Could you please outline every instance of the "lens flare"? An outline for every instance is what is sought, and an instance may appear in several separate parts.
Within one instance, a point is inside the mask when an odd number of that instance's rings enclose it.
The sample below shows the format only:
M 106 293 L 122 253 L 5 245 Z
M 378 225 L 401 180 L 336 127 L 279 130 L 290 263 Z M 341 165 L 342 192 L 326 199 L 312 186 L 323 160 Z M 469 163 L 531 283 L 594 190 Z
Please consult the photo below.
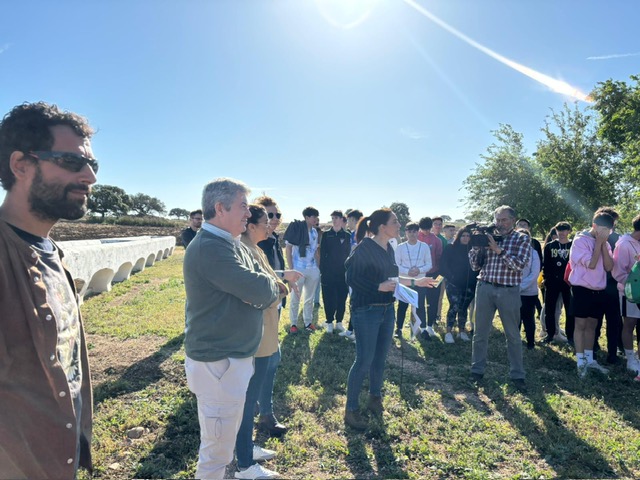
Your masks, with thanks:
M 316 6 L 321 14 L 332 26 L 346 30 L 354 28 L 364 22 L 370 15 L 378 0 L 315 0 Z
M 566 82 L 554 78 L 523 65 L 503 56 L 470 38 L 431 13 L 418 4 L 413 0 L 405 0 L 403 1 L 427 18 L 458 38 L 473 47 L 507 66 L 538 82 L 553 91 L 584 102 L 592 102 L 592 99 L 586 94 Z

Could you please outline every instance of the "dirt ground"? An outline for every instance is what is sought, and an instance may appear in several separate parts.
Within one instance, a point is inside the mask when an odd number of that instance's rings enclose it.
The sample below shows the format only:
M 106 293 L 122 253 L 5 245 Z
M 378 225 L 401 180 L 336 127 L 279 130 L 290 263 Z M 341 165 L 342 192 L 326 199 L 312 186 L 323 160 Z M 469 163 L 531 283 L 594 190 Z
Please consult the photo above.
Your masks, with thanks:
M 175 236 L 179 245 L 180 243 L 180 233 L 182 229 L 178 227 L 157 227 L 92 224 L 78 222 L 60 221 L 53 227 L 50 237 L 57 241 L 81 240 L 90 239 L 115 238 L 124 237 L 154 235 L 155 236 Z

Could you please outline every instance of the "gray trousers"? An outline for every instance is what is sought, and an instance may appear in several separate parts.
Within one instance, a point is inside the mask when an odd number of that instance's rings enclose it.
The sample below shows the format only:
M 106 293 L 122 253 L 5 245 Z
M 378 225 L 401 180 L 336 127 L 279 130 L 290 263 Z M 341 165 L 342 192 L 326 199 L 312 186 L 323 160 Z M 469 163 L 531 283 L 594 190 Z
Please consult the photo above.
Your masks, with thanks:
M 471 373 L 484 374 L 487 360 L 489 339 L 496 310 L 498 310 L 506 338 L 507 351 L 510 368 L 510 375 L 512 379 L 525 379 L 525 374 L 522 355 L 522 344 L 520 332 L 520 309 L 521 303 L 519 286 L 507 287 L 500 287 L 479 281 L 476 288 L 476 320 L 472 345 L 472 360 Z

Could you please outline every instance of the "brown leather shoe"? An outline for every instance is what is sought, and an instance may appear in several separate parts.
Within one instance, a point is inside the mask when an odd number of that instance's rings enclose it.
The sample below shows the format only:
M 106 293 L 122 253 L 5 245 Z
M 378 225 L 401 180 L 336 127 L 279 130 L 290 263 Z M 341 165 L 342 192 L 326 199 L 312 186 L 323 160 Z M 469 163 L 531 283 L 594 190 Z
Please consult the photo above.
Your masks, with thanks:
M 288 430 L 288 428 L 277 420 L 273 414 L 268 415 L 262 415 L 259 417 L 257 425 L 259 429 L 268 433 L 272 436 L 278 437 L 284 435 Z
M 379 416 L 383 415 L 383 408 L 382 397 L 371 395 L 370 394 L 368 402 L 367 407 L 374 415 Z
M 362 431 L 366 430 L 368 426 L 368 422 L 366 418 L 361 415 L 358 411 L 354 411 L 346 410 L 344 418 L 345 424 L 355 430 Z

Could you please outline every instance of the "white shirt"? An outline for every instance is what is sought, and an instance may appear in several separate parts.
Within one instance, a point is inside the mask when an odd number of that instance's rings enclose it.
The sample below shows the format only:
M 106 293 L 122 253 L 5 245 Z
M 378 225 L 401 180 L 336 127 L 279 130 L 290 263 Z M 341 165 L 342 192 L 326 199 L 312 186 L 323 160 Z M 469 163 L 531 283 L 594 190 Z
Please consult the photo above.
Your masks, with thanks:
M 395 250 L 395 257 L 397 266 L 398 266 L 400 275 L 406 276 L 412 267 L 417 267 L 419 270 L 419 274 L 416 278 L 422 278 L 431 269 L 432 265 L 430 247 L 425 243 L 417 240 L 416 244 L 412 245 L 407 242 L 400 243 Z

